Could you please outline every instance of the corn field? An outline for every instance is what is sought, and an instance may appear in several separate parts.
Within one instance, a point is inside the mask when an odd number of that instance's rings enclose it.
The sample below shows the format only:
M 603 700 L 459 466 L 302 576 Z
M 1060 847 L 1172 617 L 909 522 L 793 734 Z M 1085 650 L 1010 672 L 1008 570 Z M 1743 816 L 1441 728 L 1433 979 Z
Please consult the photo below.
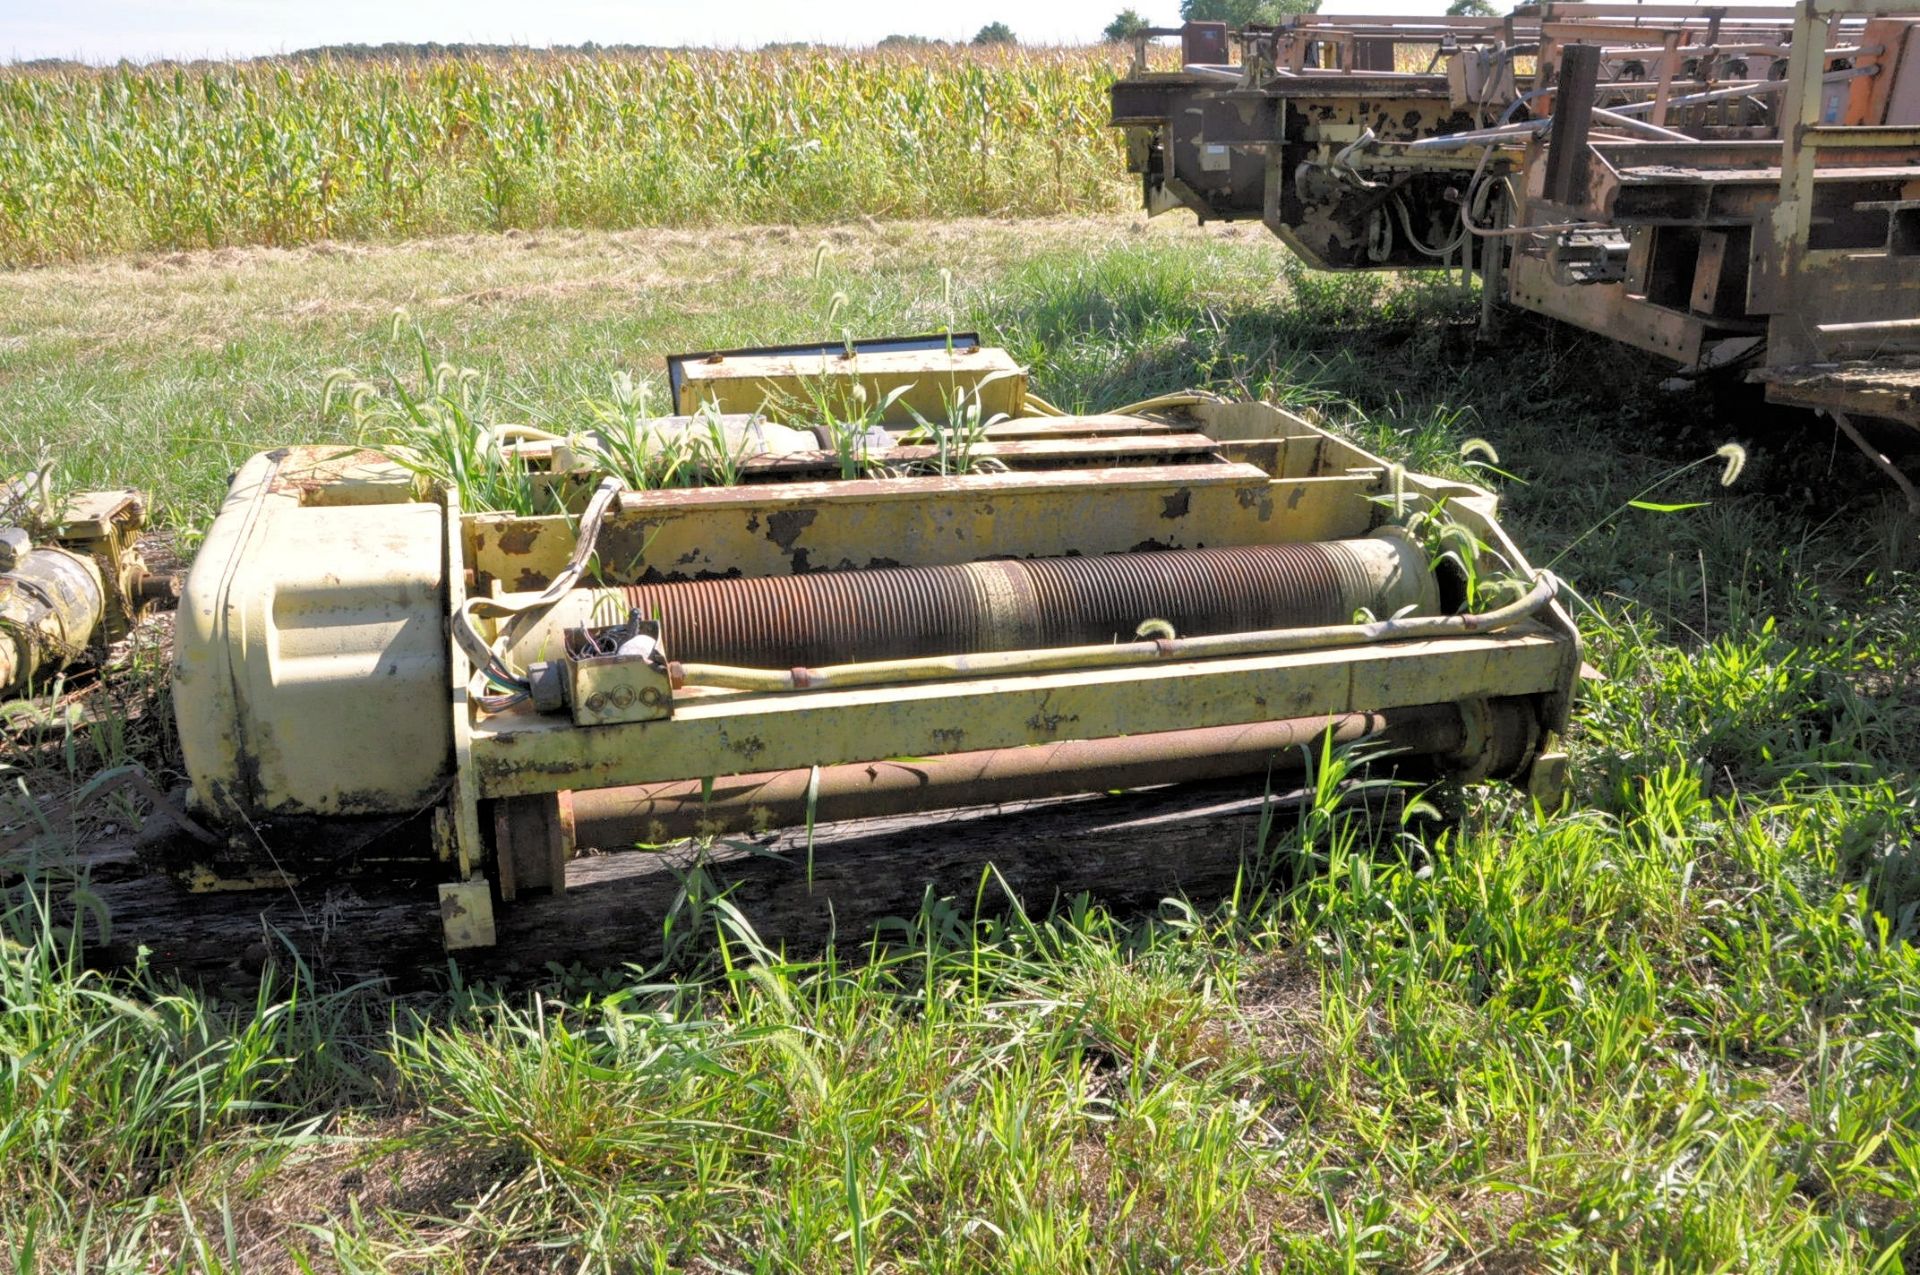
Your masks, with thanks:
M 0 263 L 17 266 L 117 252 L 521 228 L 823 221 L 856 216 L 1034 215 L 1120 206 L 1128 200 L 1117 133 L 1106 127 L 1105 91 L 1124 55 L 1095 48 L 1044 50 L 665 52 L 613 57 L 532 54 L 508 59 L 373 63 L 272 61 L 68 72 L 0 70 Z

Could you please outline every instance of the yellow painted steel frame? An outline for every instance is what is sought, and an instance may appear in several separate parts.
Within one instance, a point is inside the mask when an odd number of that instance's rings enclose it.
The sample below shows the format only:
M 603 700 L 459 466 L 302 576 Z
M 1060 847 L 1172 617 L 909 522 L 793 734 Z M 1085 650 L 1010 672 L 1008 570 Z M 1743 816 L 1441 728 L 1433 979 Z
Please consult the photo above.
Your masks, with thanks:
M 1558 603 L 1502 632 L 1216 659 L 1171 658 L 1163 665 L 1061 670 L 899 685 L 760 693 L 709 689 L 676 693 L 670 718 L 579 727 L 567 716 L 538 714 L 525 705 L 488 715 L 465 698 L 466 663 L 452 647 L 457 778 L 449 840 L 465 881 L 444 893 L 450 947 L 490 942 L 485 892 L 472 886 L 488 855 L 480 840 L 477 802 L 653 782 L 1008 747 L 1442 703 L 1472 704 L 1498 697 L 1531 697 L 1541 708 L 1528 778 L 1537 795 L 1554 802 L 1565 772 L 1559 745 L 1580 663 L 1578 633 Z M 1291 414 L 1262 403 L 1198 403 L 1180 423 L 1217 441 L 1220 458 L 1204 464 L 626 493 L 601 534 L 603 583 L 794 573 L 828 566 L 927 565 L 991 557 L 1318 540 L 1363 534 L 1402 511 L 1439 508 L 1488 546 L 1486 564 L 1528 575 L 1525 559 L 1497 524 L 1495 498 L 1482 488 L 1406 474 Z M 542 587 L 574 546 L 566 517 L 460 516 L 450 508 L 467 570 L 479 591 Z M 461 571 L 454 570 L 450 605 L 459 606 Z
M 483 853 L 478 816 L 478 795 L 473 766 L 473 710 L 468 691 L 472 670 L 458 642 L 449 642 L 449 665 L 455 773 L 444 818 L 436 820 L 436 835 L 443 858 L 452 858 L 458 866 L 459 880 L 440 885 L 439 896 L 444 936 L 449 949 L 493 946 L 495 938 L 491 886 L 477 868 Z M 464 573 L 454 568 L 459 563 L 461 514 L 456 494 L 445 493 L 448 540 L 448 596 L 450 613 L 457 613 L 465 602 Z
M 495 798 L 909 756 L 924 756 L 1286 718 L 1314 717 L 1498 696 L 1555 695 L 1567 673 L 1566 644 L 1546 626 L 1522 626 L 1508 632 L 1274 655 L 1168 662 L 1165 666 L 1110 668 L 843 690 L 702 697 L 676 705 L 672 719 L 577 729 L 569 719 L 514 712 L 476 722 L 472 735 L 473 785 L 481 797 Z

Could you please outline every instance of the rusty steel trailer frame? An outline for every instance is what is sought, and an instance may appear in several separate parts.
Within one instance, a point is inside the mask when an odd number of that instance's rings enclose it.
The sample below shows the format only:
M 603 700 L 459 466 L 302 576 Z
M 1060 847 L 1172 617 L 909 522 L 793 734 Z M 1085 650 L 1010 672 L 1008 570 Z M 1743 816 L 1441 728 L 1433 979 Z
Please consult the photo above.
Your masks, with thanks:
M 1112 86 L 1113 124 L 1123 128 L 1149 213 L 1185 207 L 1205 219 L 1259 218 L 1312 267 L 1335 270 L 1456 268 L 1480 272 L 1489 323 L 1498 300 L 1597 332 L 1699 371 L 1741 370 L 1775 402 L 1825 413 L 1881 467 L 1920 513 L 1920 490 L 1887 452 L 1920 448 L 1920 34 L 1920 0 L 1804 0 L 1796 9 L 1662 4 L 1541 3 L 1492 20 L 1306 16 L 1233 32 L 1214 22 L 1142 34 L 1132 71 Z M 1182 68 L 1151 70 L 1150 40 L 1180 35 Z

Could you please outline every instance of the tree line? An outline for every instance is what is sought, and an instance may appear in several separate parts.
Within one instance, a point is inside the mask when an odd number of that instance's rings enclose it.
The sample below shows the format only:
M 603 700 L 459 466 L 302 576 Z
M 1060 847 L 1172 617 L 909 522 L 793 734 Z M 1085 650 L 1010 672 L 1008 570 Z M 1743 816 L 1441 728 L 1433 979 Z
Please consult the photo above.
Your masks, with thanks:
M 527 46 L 478 42 L 431 42 L 338 43 L 297 50 L 283 56 L 295 60 L 378 61 L 500 57 L 528 53 Z M 1312 13 L 1319 9 L 1320 0 L 1181 0 L 1178 17 L 1183 21 L 1222 21 L 1234 27 L 1275 23 L 1290 15 Z M 1099 34 L 1101 42 L 1125 43 L 1156 24 L 1133 7 L 1121 9 Z M 624 55 L 659 51 L 660 46 L 625 43 L 603 43 L 591 40 L 576 44 L 547 46 L 545 51 L 565 55 Z M 1006 22 L 997 20 L 983 25 L 967 43 L 981 47 L 1018 44 L 1017 34 Z M 953 42 L 915 34 L 889 34 L 877 42 L 880 48 L 915 48 L 947 45 Z M 1488 0 L 1452 0 L 1447 11 L 1450 15 L 1493 16 L 1497 11 Z M 19 64 L 31 68 L 57 69 L 78 66 L 63 59 L 38 59 Z M 811 47 L 807 42 L 775 42 L 764 47 L 775 49 Z

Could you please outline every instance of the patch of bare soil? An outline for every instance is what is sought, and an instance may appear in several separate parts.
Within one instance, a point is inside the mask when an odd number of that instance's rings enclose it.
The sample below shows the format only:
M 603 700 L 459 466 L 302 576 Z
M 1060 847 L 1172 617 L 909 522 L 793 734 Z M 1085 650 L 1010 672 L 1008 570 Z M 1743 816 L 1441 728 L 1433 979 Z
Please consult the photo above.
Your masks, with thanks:
M 1321 969 L 1319 963 L 1298 949 L 1260 956 L 1243 972 L 1235 990 L 1240 1011 L 1238 1028 L 1258 1054 L 1269 1061 L 1288 1058 L 1310 1062 L 1318 1055 L 1321 1012 Z
M 352 1235 L 360 1251 L 395 1247 L 412 1259 L 432 1259 L 487 1258 L 492 1245 L 477 1235 L 467 1218 L 520 1174 L 510 1157 L 485 1149 L 453 1150 L 419 1141 L 419 1118 L 396 1114 L 357 1118 L 351 1132 L 320 1135 L 289 1148 L 271 1147 L 235 1156 L 208 1156 L 202 1169 L 180 1189 L 202 1234 L 222 1235 L 230 1217 L 240 1269 L 271 1275 L 332 1268 L 330 1238 L 335 1229 Z M 488 1269 L 523 1269 L 510 1259 L 502 1266 L 496 1256 Z M 155 1237 L 163 1246 L 171 1238 L 164 1231 Z

